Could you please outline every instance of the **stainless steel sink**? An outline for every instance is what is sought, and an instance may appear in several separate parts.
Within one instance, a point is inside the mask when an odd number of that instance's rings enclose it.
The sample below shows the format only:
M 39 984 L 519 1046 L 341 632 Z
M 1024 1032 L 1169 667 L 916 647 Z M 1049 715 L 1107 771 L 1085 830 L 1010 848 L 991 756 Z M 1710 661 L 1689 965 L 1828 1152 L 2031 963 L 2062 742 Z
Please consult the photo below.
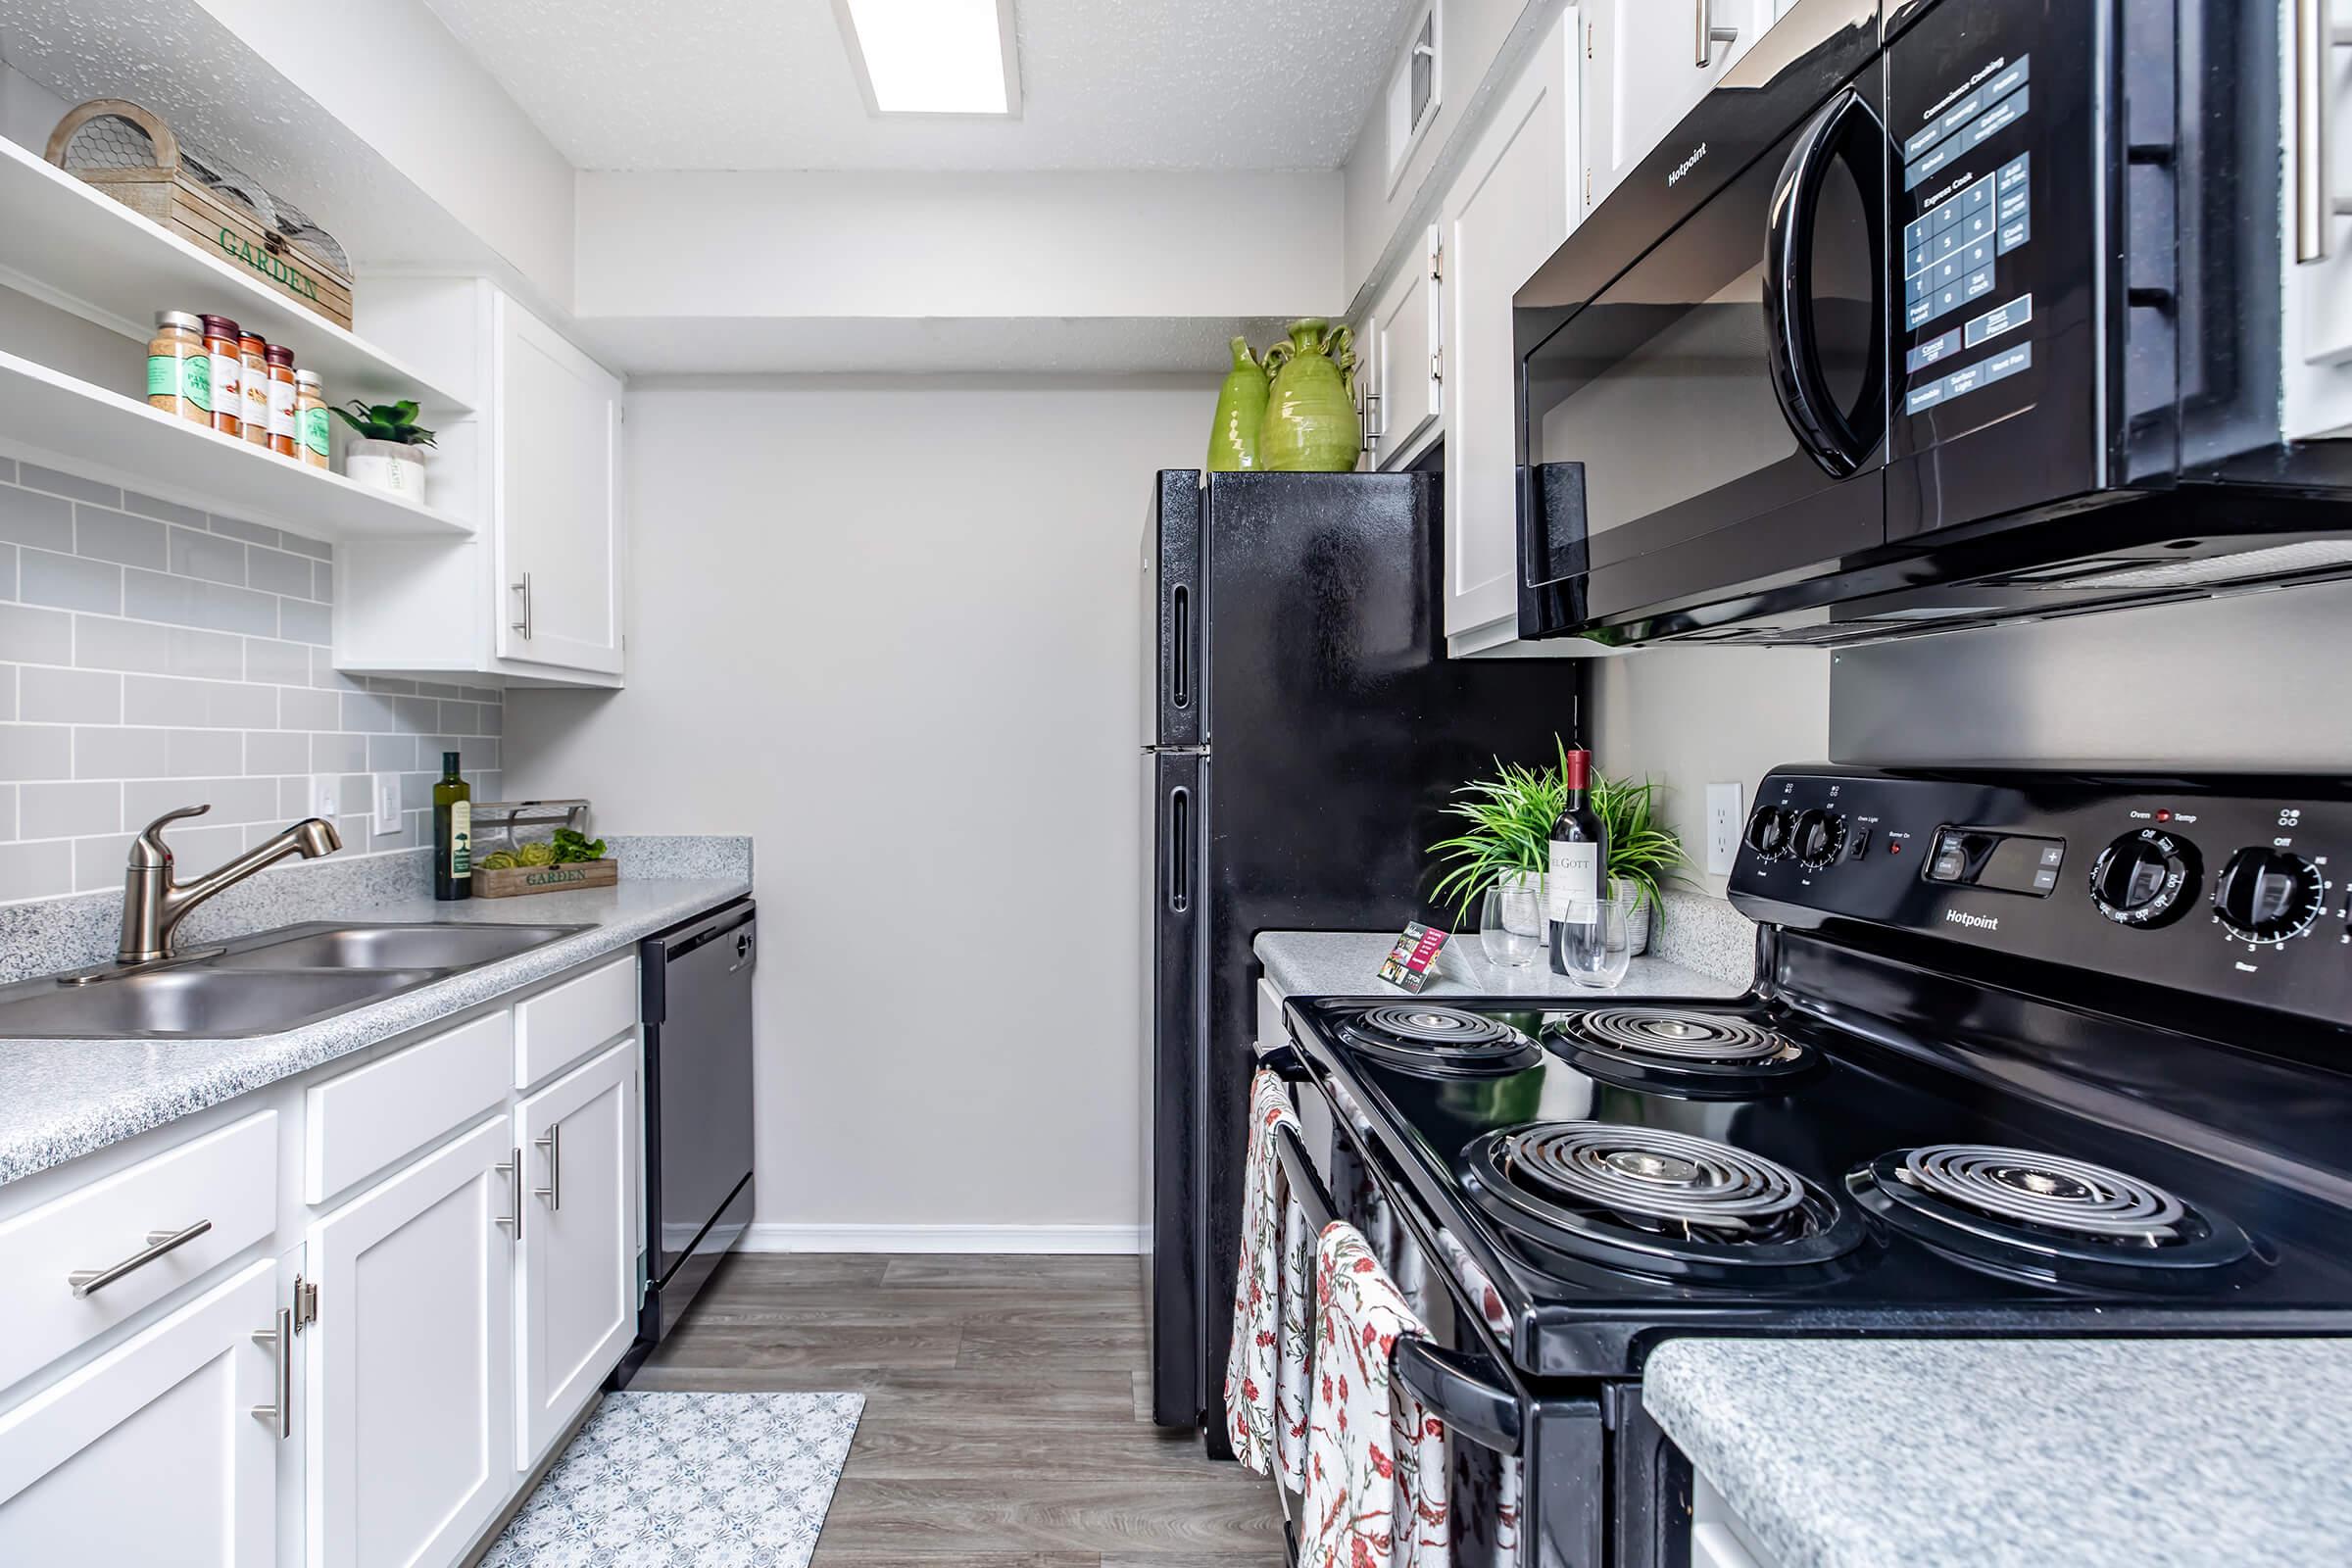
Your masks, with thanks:
M 208 962 L 222 968 L 310 971 L 328 970 L 425 968 L 450 971 L 513 956 L 585 928 L 581 925 L 418 924 L 367 924 L 293 927 L 241 940 Z
M 0 991 L 0 1038 L 233 1037 L 280 1032 L 442 977 L 440 971 L 419 968 L 258 972 L 190 964 L 136 972 L 90 985 L 64 985 L 51 980 L 29 982 Z
M 219 1039 L 278 1033 L 560 940 L 589 926 L 459 923 L 313 923 L 255 934 L 209 952 L 199 951 L 150 966 L 92 970 L 0 987 L 0 1039 Z

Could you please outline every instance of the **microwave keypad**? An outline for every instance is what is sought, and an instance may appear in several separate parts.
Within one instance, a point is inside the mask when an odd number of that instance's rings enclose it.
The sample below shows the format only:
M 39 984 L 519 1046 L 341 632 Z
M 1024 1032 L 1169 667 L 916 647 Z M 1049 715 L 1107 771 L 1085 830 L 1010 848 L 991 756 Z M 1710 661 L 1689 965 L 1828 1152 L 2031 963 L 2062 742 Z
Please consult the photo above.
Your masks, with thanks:
M 2005 345 L 1958 370 L 1947 368 L 1949 360 L 2028 323 L 2034 316 L 2031 293 L 2000 300 L 1995 262 L 2032 240 L 2031 153 L 2019 153 L 1991 171 L 1970 173 L 1957 162 L 2029 113 L 2030 58 L 2024 55 L 1986 68 L 1904 144 L 1904 190 L 1912 191 L 1940 173 L 1955 182 L 1942 191 L 1925 193 L 1935 204 L 1902 230 L 1905 326 L 1920 337 L 1905 353 L 1905 414 L 1917 414 L 2031 368 L 2032 343 Z

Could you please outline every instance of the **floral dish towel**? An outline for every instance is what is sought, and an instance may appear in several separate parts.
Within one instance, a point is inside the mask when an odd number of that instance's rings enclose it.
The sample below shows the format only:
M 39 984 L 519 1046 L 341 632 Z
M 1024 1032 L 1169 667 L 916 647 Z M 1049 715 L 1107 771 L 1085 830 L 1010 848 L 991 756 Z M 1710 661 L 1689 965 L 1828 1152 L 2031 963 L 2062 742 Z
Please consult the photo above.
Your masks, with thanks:
M 1341 1220 L 1327 1227 L 1316 1244 L 1316 1331 L 1303 1519 L 1299 1520 L 1301 1568 L 1450 1568 L 1449 1462 L 1445 1426 L 1391 1373 L 1391 1356 L 1397 1340 L 1427 1333 L 1355 1228 Z
M 1288 1180 L 1277 1152 L 1282 1129 L 1298 1130 L 1299 1124 L 1281 1078 L 1261 1068 L 1253 1080 L 1242 1216 L 1243 1229 L 1231 1346 L 1224 1389 L 1230 1438 L 1239 1461 L 1262 1475 L 1279 1470 L 1279 1482 L 1294 1494 L 1305 1485 L 1309 1297 L 1313 1256 L 1304 1214 L 1289 1196 Z

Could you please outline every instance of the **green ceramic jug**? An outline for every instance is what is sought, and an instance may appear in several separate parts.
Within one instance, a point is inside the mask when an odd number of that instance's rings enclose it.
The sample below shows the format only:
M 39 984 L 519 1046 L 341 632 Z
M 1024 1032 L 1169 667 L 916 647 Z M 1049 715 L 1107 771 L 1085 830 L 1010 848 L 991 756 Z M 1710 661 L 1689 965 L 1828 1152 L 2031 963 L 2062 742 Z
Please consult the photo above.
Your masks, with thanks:
M 1232 368 L 1224 379 L 1216 403 L 1206 466 L 1210 472 L 1242 471 L 1259 467 L 1257 440 L 1268 398 L 1268 373 L 1242 335 L 1231 338 Z
M 1361 447 L 1361 420 L 1352 399 L 1353 357 L 1350 330 L 1345 325 L 1334 330 L 1324 318 L 1303 318 L 1292 324 L 1289 340 L 1269 348 L 1264 362 L 1272 376 L 1267 409 L 1258 436 L 1258 466 L 1277 471 L 1341 472 L 1354 469 Z

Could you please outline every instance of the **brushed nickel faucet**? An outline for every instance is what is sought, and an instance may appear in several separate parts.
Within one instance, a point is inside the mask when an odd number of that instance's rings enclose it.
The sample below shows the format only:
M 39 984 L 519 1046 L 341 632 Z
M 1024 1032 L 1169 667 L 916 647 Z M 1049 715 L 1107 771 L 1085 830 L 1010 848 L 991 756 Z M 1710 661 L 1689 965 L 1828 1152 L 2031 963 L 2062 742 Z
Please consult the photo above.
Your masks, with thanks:
M 136 837 L 128 855 L 118 962 L 126 964 L 155 962 L 174 956 L 172 935 L 179 921 L 204 901 L 293 854 L 315 858 L 342 848 L 334 824 L 317 816 L 297 822 L 269 840 L 185 885 L 172 880 L 173 858 L 161 833 L 170 822 L 208 813 L 209 804 L 176 808 L 154 820 Z

